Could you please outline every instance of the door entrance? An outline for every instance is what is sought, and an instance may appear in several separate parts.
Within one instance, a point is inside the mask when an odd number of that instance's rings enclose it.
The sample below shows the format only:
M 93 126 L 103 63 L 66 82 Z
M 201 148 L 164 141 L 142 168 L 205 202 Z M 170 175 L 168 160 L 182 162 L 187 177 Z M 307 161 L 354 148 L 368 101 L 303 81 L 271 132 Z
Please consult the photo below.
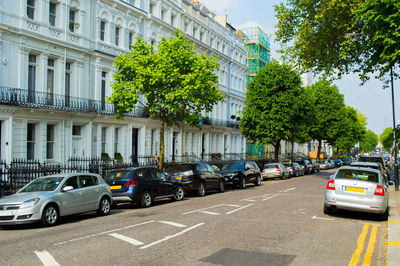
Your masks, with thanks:
M 132 162 L 137 163 L 138 161 L 138 130 L 137 128 L 133 128 L 132 131 L 132 152 L 131 159 L 132 157 Z

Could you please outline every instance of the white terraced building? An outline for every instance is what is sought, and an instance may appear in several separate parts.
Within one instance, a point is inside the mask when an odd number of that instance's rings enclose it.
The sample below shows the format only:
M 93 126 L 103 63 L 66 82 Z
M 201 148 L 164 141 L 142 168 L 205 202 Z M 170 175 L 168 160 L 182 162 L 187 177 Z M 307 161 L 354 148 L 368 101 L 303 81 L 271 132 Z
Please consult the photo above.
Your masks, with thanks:
M 116 56 L 128 51 L 136 36 L 140 35 L 154 44 L 159 42 L 163 36 L 170 36 L 176 28 L 184 32 L 194 43 L 198 52 L 219 57 L 220 69 L 216 71 L 219 78 L 219 87 L 226 97 L 214 107 L 212 112 L 204 115 L 203 129 L 170 127 L 166 131 L 166 159 L 179 158 L 184 155 L 194 155 L 193 158 L 201 159 L 207 154 L 215 153 L 228 154 L 245 153 L 245 139 L 239 134 L 237 118 L 245 99 L 247 67 L 247 52 L 244 42 L 237 37 L 235 29 L 228 24 L 225 16 L 217 16 L 208 11 L 205 7 L 185 0 L 0 0 L 0 141 L 1 145 L 0 158 L 8 162 L 17 158 L 53 162 L 65 162 L 72 157 L 99 157 L 106 152 L 111 159 L 119 152 L 126 162 L 137 156 L 159 155 L 159 137 L 160 121 L 147 118 L 142 105 L 138 107 L 123 120 L 116 121 L 113 116 L 114 108 L 104 100 L 112 94 L 111 81 L 116 70 L 113 65 Z

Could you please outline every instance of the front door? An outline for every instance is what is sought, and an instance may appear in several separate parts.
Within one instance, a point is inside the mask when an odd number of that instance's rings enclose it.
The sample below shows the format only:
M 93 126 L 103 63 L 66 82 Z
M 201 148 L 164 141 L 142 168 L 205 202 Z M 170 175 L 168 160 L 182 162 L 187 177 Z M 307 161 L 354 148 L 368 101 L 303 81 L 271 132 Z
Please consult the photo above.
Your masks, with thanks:
M 62 189 L 67 186 L 71 186 L 75 189 L 69 191 L 63 192 L 62 191 L 61 200 L 63 214 L 64 215 L 72 214 L 82 212 L 85 210 L 83 202 L 84 193 L 80 186 L 79 180 L 77 176 L 73 176 L 66 180 L 62 187 Z
M 157 190 L 157 194 L 160 196 L 168 195 L 172 195 L 173 191 L 173 183 L 167 180 L 167 176 L 160 170 L 155 168 L 153 169 L 149 169 L 152 173 L 154 184 L 156 184 Z
M 86 211 L 95 210 L 98 208 L 99 198 L 100 192 L 99 194 L 99 189 L 97 177 L 89 175 L 81 175 L 83 176 L 79 176 L 80 180 L 80 183 L 82 187 L 83 195 L 83 200 L 84 206 Z
M 132 162 L 137 163 L 138 161 L 138 130 L 137 128 L 133 128 L 132 131 Z

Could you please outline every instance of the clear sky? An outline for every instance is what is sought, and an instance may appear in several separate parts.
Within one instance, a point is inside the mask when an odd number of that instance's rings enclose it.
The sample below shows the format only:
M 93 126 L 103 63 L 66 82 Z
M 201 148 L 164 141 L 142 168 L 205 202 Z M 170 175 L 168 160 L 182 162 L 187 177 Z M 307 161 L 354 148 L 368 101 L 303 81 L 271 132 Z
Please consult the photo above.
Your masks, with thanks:
M 392 127 L 393 123 L 391 97 L 391 93 L 390 89 L 383 90 L 381 81 L 372 79 L 364 85 L 360 87 L 360 81 L 357 75 L 348 75 L 338 81 L 334 82 L 345 97 L 345 104 L 354 107 L 367 117 L 367 128 L 380 135 L 386 127 Z M 280 58 L 276 51 L 278 44 L 274 42 L 274 33 L 277 22 L 273 6 L 285 1 L 275 0 L 203 0 L 202 2 L 212 11 L 216 11 L 218 15 L 227 14 L 229 23 L 238 28 L 248 23 L 255 22 L 261 25 L 265 32 L 271 36 L 271 54 L 275 57 Z M 400 122 L 400 82 L 396 80 L 394 84 L 395 90 L 396 116 L 396 120 Z

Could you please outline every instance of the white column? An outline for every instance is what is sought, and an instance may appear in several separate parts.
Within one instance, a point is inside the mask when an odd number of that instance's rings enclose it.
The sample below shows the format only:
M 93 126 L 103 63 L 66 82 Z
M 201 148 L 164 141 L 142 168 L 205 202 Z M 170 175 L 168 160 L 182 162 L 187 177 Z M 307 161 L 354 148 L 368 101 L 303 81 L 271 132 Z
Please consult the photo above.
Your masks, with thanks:
M 41 121 L 43 122 L 39 122 L 36 126 L 36 133 L 35 131 L 36 136 L 35 155 L 35 159 L 37 159 L 40 161 L 45 161 L 47 157 L 46 157 L 47 137 L 47 121 Z
M 122 153 L 123 157 L 124 157 L 124 161 L 128 161 L 129 162 L 133 159 L 131 158 L 132 154 L 132 130 L 133 132 L 132 124 L 128 124 L 125 128 L 125 141 L 123 147 L 124 145 L 124 153 Z
M 146 142 L 146 134 L 147 128 L 145 125 L 139 129 L 138 134 L 138 155 L 142 155 L 146 154 L 146 146 L 150 144 Z
M 113 125 L 106 128 L 106 143 L 105 152 L 108 153 L 108 154 L 111 159 L 114 158 L 114 143 L 115 125 L 114 127 Z

